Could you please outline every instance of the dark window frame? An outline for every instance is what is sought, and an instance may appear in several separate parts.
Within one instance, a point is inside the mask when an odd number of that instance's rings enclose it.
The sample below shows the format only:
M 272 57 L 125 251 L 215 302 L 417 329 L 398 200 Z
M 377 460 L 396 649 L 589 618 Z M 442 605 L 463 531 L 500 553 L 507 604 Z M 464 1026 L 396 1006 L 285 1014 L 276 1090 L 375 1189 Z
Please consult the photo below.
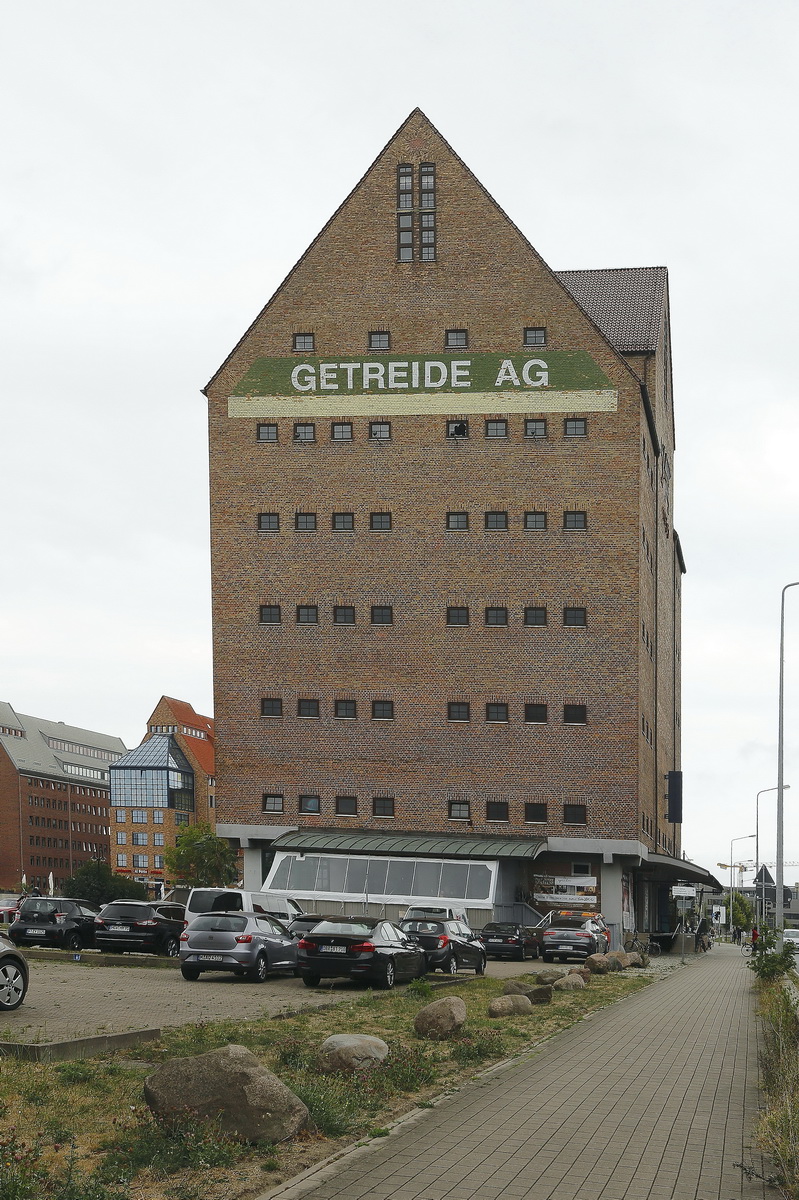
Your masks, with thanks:
M 448 511 L 446 515 L 446 529 L 453 531 L 469 531 L 469 512 L 459 511 Z M 453 523 L 456 518 L 461 520 L 461 523 Z
M 393 527 L 393 512 L 370 512 L 370 522 L 369 527 L 370 531 L 381 531 L 379 532 L 390 531 Z M 387 523 L 377 523 L 384 522 L 387 517 Z
M 577 725 L 584 726 L 588 724 L 587 715 L 587 705 L 583 704 L 573 704 L 565 703 L 563 707 L 563 723 L 569 725 Z
M 446 610 L 446 625 L 452 627 L 464 627 L 470 625 L 470 610 L 468 606 L 448 606 Z M 456 614 L 465 614 L 465 620 L 455 619 L 451 619 Z
M 450 800 L 448 803 L 448 820 L 458 820 L 471 822 L 471 807 L 469 801 L 458 801 Z
M 523 624 L 527 627 L 546 627 L 548 623 L 548 614 L 546 606 L 536 605 L 527 605 L 523 611 Z M 544 619 L 533 619 L 534 615 L 537 618 L 542 614 Z
M 524 806 L 524 821 L 528 823 L 546 824 L 548 820 L 548 807 L 546 802 L 527 802 Z
M 469 348 L 469 333 L 467 328 L 451 328 L 445 330 L 444 349 L 455 349 L 460 350 Z
M 303 353 L 315 353 L 315 333 L 311 332 L 304 333 L 294 333 L 292 336 L 292 351 Z M 302 339 L 311 341 L 309 345 L 299 345 Z
M 270 793 L 262 793 L 262 814 L 277 813 L 281 813 L 285 811 L 285 798 L 284 794 Z M 275 802 L 279 801 L 279 806 L 275 805 L 269 808 L 267 804 L 270 800 Z
M 505 419 L 486 419 L 484 426 L 484 436 L 488 439 L 507 439 L 508 435 L 508 421 Z M 502 427 L 502 432 L 491 432 L 491 427 Z
M 390 441 L 392 436 L 390 421 L 370 421 L 369 428 L 369 439 L 373 441 Z M 374 431 L 377 427 L 389 429 L 386 435 L 379 435 Z
M 585 804 L 573 803 L 564 803 L 563 808 L 563 823 L 573 825 L 587 825 L 587 807 Z
M 586 510 L 564 510 L 563 515 L 563 527 L 564 531 L 582 531 L 587 529 L 587 514 Z
M 282 697 L 262 697 L 260 707 L 260 715 L 268 717 L 283 717 L 283 704 Z M 273 707 L 274 711 L 268 711 L 269 706 Z
M 394 700 L 373 700 L 371 703 L 371 719 L 374 721 L 392 721 L 395 719 L 394 712 Z
M 319 606 L 315 604 L 296 605 L 295 624 L 305 626 L 319 624 Z M 310 616 L 311 612 L 313 612 L 313 617 Z
M 295 531 L 304 532 L 314 532 L 318 531 L 318 514 L 315 512 L 295 512 L 294 526 Z
M 573 628 L 582 628 L 587 626 L 587 611 L 585 607 L 573 606 L 566 606 L 563 610 L 563 623 L 564 627 Z
M 348 626 L 353 627 L 356 623 L 356 613 L 355 606 L 351 605 L 333 605 L 333 624 L 337 626 Z M 341 619 L 344 613 L 352 615 L 352 619 Z
M 335 512 L 331 514 L 331 527 L 334 532 L 349 532 L 354 531 L 354 512 Z M 350 523 L 336 523 L 348 518 Z
M 510 818 L 509 815 L 509 803 L 505 801 L 486 801 L 486 821 L 508 823 Z
M 464 701 L 452 701 L 447 703 L 447 720 L 462 723 L 467 723 L 471 721 L 470 706 L 470 702 Z
M 547 530 L 547 512 L 544 510 L 529 510 L 524 512 L 524 529 L 530 531 L 541 532 Z
M 321 810 L 321 799 L 319 794 L 298 794 L 298 812 L 313 815 L 318 815 Z
M 334 700 L 334 718 L 340 720 L 352 720 L 357 719 L 357 701 L 352 699 L 338 698 Z M 347 709 L 352 711 L 345 711 L 345 705 Z
M 523 344 L 524 348 L 545 346 L 547 344 L 546 331 L 546 327 L 535 326 L 533 327 L 525 327 L 523 333 Z
M 257 516 L 257 528 L 258 532 L 280 532 L 280 513 L 259 513 Z
M 303 697 L 297 699 L 297 717 L 303 719 L 320 719 L 320 702 L 318 698 Z M 305 708 L 308 711 L 301 711 Z
M 335 797 L 335 813 L 339 816 L 358 816 L 358 799 L 357 795 L 341 795 Z
M 332 422 L 330 431 L 331 441 L 338 442 L 350 442 L 354 440 L 353 435 L 353 422 L 339 421 Z M 337 435 L 336 431 L 346 429 L 350 432 L 344 436 Z
M 485 719 L 486 723 L 493 723 L 508 724 L 510 719 L 509 706 L 507 702 L 487 702 L 485 708 Z M 503 712 L 505 715 L 498 715 Z
M 274 422 L 259 422 L 256 426 L 256 441 L 260 443 L 278 443 L 278 424 Z M 262 436 L 262 431 L 274 431 L 274 436 Z
M 508 623 L 508 608 L 504 606 L 487 606 L 484 611 L 484 625 L 492 627 L 507 627 Z
M 527 418 L 525 421 L 525 437 L 534 440 L 546 440 L 548 436 L 548 427 L 546 418 Z M 541 427 L 543 431 L 535 431 Z
M 563 435 L 566 438 L 583 438 L 587 437 L 588 433 L 587 427 L 588 423 L 586 418 L 575 418 L 564 418 Z M 580 429 L 570 430 L 569 426 L 580 426 Z
M 282 610 L 281 605 L 267 604 L 263 604 L 259 606 L 259 623 L 264 624 L 277 625 L 282 624 Z M 265 612 L 276 612 L 278 616 L 265 616 Z
M 374 796 L 372 799 L 372 815 L 376 817 L 395 817 L 395 798 L 387 796 Z M 380 807 L 384 808 L 387 811 L 377 811 Z
M 446 438 L 450 440 L 464 440 L 469 438 L 469 423 L 468 419 L 452 419 L 446 421 Z
M 299 421 L 294 423 L 293 432 L 293 442 L 296 444 L 311 444 L 316 442 L 316 422 Z M 299 430 L 311 430 L 310 436 L 301 435 Z
M 387 330 L 372 330 L 368 331 L 367 348 L 370 350 L 385 350 L 387 351 L 391 349 L 391 333 Z M 385 345 L 375 344 L 374 340 L 385 339 Z
M 484 529 L 491 531 L 507 531 L 509 528 L 509 515 L 507 511 L 501 510 L 488 510 L 484 512 Z M 493 523 L 495 518 L 504 518 L 504 524 L 499 524 Z
M 525 703 L 524 710 L 524 721 L 528 724 L 548 724 L 548 705 L 540 703 Z
M 394 624 L 394 614 L 393 605 L 372 605 L 370 608 L 370 625 L 381 625 L 385 626 Z M 389 619 L 376 619 L 376 615 L 388 612 Z

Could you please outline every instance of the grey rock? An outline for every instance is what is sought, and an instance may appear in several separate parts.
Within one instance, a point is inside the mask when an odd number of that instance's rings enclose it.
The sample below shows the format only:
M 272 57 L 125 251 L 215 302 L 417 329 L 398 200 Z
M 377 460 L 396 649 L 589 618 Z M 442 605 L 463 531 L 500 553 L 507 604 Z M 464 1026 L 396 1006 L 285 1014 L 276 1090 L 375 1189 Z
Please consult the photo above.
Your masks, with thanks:
M 532 1002 L 528 997 L 521 995 L 502 995 L 491 1000 L 488 1007 L 488 1017 L 503 1017 L 521 1013 L 528 1013 L 532 1011 Z
M 553 985 L 553 990 L 578 990 L 583 989 L 587 986 L 580 973 L 571 973 L 564 976 Z
M 594 954 L 588 956 L 585 961 L 585 966 L 593 973 L 599 973 L 603 974 L 608 972 L 609 968 L 607 957 L 601 954 Z
M 551 1002 L 552 991 L 551 986 L 541 985 L 536 983 L 519 980 L 508 980 L 503 989 L 503 995 L 521 995 L 530 1000 L 532 1004 L 546 1003 Z
M 324 1041 L 319 1049 L 316 1065 L 323 1074 L 337 1071 L 352 1072 L 367 1070 L 375 1066 L 389 1055 L 389 1046 L 381 1039 L 369 1035 L 337 1034 L 329 1037 Z
M 589 968 L 583 966 L 581 967 L 575 967 L 570 970 L 569 975 L 574 974 L 580 976 L 587 985 L 590 981 L 591 977 L 591 972 Z
M 537 972 L 537 978 L 541 984 L 550 985 L 555 983 L 558 979 L 562 978 L 565 973 L 564 971 L 555 969 L 550 969 Z
M 414 1021 L 414 1029 L 418 1036 L 433 1040 L 441 1040 L 447 1038 L 460 1031 L 466 1020 L 466 1005 L 460 997 L 451 996 L 437 1000 L 421 1009 L 417 1014 Z
M 613 951 L 609 951 L 606 957 L 610 959 L 616 959 L 622 969 L 626 969 L 631 965 L 629 956 L 624 950 L 617 950 Z

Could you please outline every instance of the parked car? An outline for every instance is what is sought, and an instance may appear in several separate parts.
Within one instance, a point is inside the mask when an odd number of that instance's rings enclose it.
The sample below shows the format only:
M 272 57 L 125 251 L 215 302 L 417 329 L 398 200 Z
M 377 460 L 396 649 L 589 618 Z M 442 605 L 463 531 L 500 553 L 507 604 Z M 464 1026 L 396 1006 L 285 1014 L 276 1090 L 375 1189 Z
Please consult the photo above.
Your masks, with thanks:
M 58 947 L 75 951 L 94 944 L 95 918 L 99 911 L 99 907 L 81 899 L 53 897 L 26 897 L 21 902 L 15 918 L 8 930 L 9 939 L 17 945 L 41 945 Z
M 295 972 L 297 968 L 297 942 L 283 924 L 276 919 L 265 914 L 244 912 L 228 913 L 213 912 L 194 918 L 180 936 L 181 972 L 185 980 L 195 981 L 206 970 L 233 972 L 254 982 L 263 982 L 270 970 Z
M 295 900 L 269 892 L 256 892 L 246 891 L 240 888 L 203 888 L 191 888 L 186 903 L 186 919 L 188 923 L 202 913 L 223 911 L 228 912 L 240 911 L 266 913 L 276 917 L 285 924 L 294 917 L 302 915 L 302 907 Z
M 477 975 L 484 975 L 486 964 L 486 952 L 480 937 L 464 923 L 452 920 L 446 921 L 404 919 L 399 922 L 400 929 L 416 938 L 425 953 L 428 971 L 441 970 L 445 973 L 454 974 L 461 968 L 473 969 Z
M 290 933 L 298 938 L 310 931 L 322 920 L 331 920 L 335 921 L 339 918 L 335 915 L 323 914 L 302 914 L 304 915 L 294 917 L 287 922 L 283 922 L 287 927 Z
M 554 959 L 565 961 L 571 957 L 583 959 L 594 953 L 604 953 L 606 949 L 606 940 L 604 932 L 592 917 L 586 919 L 582 913 L 571 912 L 563 914 L 557 914 L 556 919 L 546 927 L 537 927 L 536 932 L 544 962 L 550 962 Z
M 298 968 L 307 987 L 316 987 L 323 978 L 345 977 L 372 982 L 383 988 L 392 989 L 395 983 L 423 976 L 427 969 L 426 956 L 420 944 L 391 921 L 369 916 L 338 917 L 321 920 L 312 931 L 298 941 Z
M 534 929 L 514 923 L 494 922 L 485 925 L 481 931 L 481 936 L 488 956 L 494 958 L 511 958 L 523 961 L 528 958 L 538 959 L 539 951 L 538 941 Z
M 185 922 L 185 910 L 182 905 L 122 899 L 107 904 L 95 918 L 95 943 L 101 951 L 122 953 L 131 951 L 160 954 L 175 958 L 179 955 L 180 938 Z
M 28 987 L 28 966 L 23 956 L 15 946 L 4 937 L 0 935 L 0 1011 L 10 1011 L 19 1007 L 24 1000 Z
M 799 953 L 799 929 L 789 929 L 787 928 L 783 930 L 783 945 L 791 947 L 795 953 Z
M 542 927 L 558 923 L 561 918 L 580 917 L 583 921 L 590 920 L 599 927 L 605 943 L 601 948 L 600 952 L 606 952 L 610 949 L 611 941 L 611 936 L 609 928 L 603 914 L 590 911 L 582 911 L 571 909 L 565 910 L 553 910 L 547 914 L 535 929 L 537 937 Z
M 445 920 L 456 920 L 461 921 L 468 925 L 466 910 L 462 907 L 442 906 L 424 906 L 412 905 L 404 913 L 401 920 L 411 920 L 411 919 L 440 921 Z

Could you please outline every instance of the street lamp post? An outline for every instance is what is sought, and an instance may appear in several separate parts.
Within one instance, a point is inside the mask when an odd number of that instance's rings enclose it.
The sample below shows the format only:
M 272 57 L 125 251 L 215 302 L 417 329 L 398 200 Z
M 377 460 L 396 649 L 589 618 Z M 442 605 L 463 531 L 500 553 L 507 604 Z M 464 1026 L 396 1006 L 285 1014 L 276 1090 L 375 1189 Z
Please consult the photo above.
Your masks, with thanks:
M 783 886 L 783 857 L 784 853 L 783 838 L 784 746 L 784 642 L 785 594 L 790 588 L 799 586 L 799 580 L 784 586 L 781 593 L 780 626 L 778 728 L 777 799 L 776 861 L 775 927 L 778 935 L 778 950 L 782 950 L 784 921 Z
M 761 884 L 758 890 L 757 878 L 760 866 L 759 857 L 759 799 L 761 795 L 779 790 L 773 786 L 772 788 L 762 789 L 756 794 L 756 837 L 755 860 L 755 911 L 756 923 L 758 927 L 765 922 L 765 883 Z M 790 790 L 790 785 L 784 784 L 783 790 Z
M 756 834 L 750 835 L 743 835 L 737 838 L 731 839 L 730 848 L 730 917 L 729 925 L 731 933 L 733 928 L 733 908 L 734 886 L 734 874 L 735 864 L 733 858 L 733 845 L 735 841 L 744 840 L 748 840 L 756 837 Z

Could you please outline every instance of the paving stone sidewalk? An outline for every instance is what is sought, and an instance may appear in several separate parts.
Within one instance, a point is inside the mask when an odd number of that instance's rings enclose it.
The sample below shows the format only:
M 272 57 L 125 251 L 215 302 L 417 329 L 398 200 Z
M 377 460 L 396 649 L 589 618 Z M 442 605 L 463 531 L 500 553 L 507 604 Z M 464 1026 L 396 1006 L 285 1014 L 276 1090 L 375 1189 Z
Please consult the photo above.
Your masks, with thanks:
M 763 1172 L 763 1163 L 749 1145 L 758 1107 L 758 1031 L 751 975 L 737 946 L 717 945 L 709 954 L 694 958 L 650 987 L 563 1032 L 520 1063 L 495 1071 L 397 1128 L 388 1136 L 269 1194 L 285 1200 L 383 1200 L 679 1200 L 776 1200 L 777 1192 L 760 1181 L 749 1179 L 736 1164 L 744 1162 Z

